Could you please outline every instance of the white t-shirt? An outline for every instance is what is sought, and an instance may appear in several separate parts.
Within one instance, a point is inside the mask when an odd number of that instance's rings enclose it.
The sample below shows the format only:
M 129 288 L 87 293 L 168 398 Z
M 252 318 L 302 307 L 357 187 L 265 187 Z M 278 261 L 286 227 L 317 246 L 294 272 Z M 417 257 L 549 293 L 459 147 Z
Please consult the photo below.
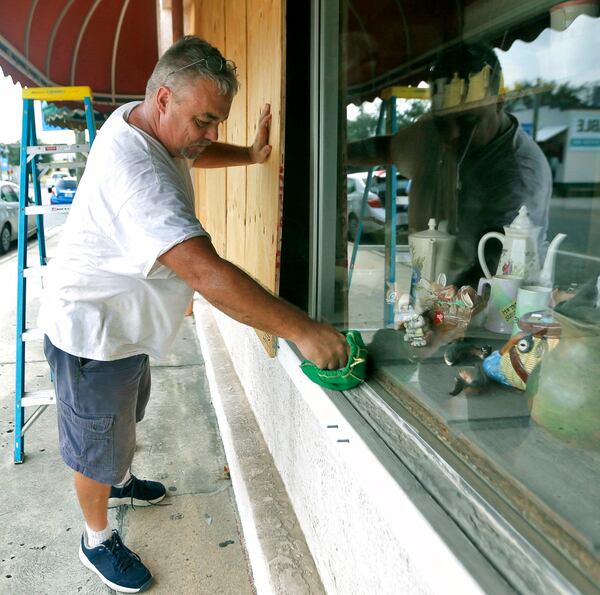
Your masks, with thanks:
M 56 257 L 51 259 L 45 280 L 38 325 L 55 346 L 75 356 L 107 361 L 139 354 L 148 354 L 160 359 L 164 358 L 178 330 L 193 291 L 185 282 L 157 261 L 158 257 L 174 246 L 192 237 L 208 235 L 195 216 L 193 189 L 186 160 L 172 157 L 157 140 L 128 124 L 126 120 L 137 101 L 118 108 L 105 123 L 95 139 L 63 232 Z

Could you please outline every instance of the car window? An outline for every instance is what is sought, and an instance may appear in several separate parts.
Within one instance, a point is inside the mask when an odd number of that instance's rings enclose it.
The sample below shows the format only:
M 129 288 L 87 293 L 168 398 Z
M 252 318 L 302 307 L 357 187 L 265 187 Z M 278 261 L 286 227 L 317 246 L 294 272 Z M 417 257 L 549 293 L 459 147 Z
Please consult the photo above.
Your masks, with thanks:
M 56 185 L 58 190 L 75 190 L 77 185 L 75 180 L 66 180 L 62 179 L 64 180 L 59 180 Z
M 8 202 L 18 202 L 18 196 L 12 187 L 4 185 L 1 189 L 1 197 L 3 201 Z
M 347 182 L 347 191 L 349 194 L 355 192 L 356 190 L 356 184 L 354 180 L 350 179 L 348 179 Z

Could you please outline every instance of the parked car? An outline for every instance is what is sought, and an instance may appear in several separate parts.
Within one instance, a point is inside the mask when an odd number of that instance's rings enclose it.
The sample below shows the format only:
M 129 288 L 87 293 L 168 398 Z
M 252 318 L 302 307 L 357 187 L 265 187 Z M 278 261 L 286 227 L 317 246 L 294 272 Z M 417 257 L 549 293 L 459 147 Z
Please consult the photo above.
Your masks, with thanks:
M 397 186 L 396 199 L 397 213 L 397 227 L 400 229 L 408 229 L 408 212 L 409 198 L 410 180 L 398 174 L 396 180 Z M 373 175 L 373 186 L 374 190 L 382 201 L 382 205 L 385 206 L 386 184 L 386 177 L 387 171 L 383 169 L 381 170 L 376 170 Z
M 74 178 L 61 178 L 56 183 L 51 193 L 51 204 L 71 204 L 75 195 L 77 184 L 77 180 Z
M 385 225 L 385 170 L 379 170 L 374 173 L 371 188 L 368 195 L 363 222 L 363 233 L 374 233 L 382 231 Z M 365 172 L 350 174 L 347 177 L 348 223 L 348 240 L 354 241 L 358 232 L 360 219 L 361 208 L 367 177 Z M 408 188 L 410 180 L 398 176 L 398 188 L 396 200 L 397 222 L 397 229 L 408 229 Z
M 361 172 L 356 174 L 349 174 L 347 177 L 347 199 L 348 221 L 348 240 L 355 241 L 359 230 L 361 210 L 366 180 L 366 174 Z M 364 216 L 362 220 L 362 233 L 374 233 L 383 229 L 385 218 L 385 211 L 378 195 L 374 192 L 370 191 L 367 198 Z
M 0 181 L 0 254 L 4 254 L 10 249 L 11 243 L 17 239 L 18 233 L 19 197 L 19 189 L 18 185 L 7 181 Z M 35 217 L 28 217 L 28 237 L 36 234 L 36 224 Z
M 46 181 L 46 185 L 48 193 L 51 193 L 56 183 L 61 179 L 69 177 L 68 173 L 58 171 L 53 173 L 48 177 Z

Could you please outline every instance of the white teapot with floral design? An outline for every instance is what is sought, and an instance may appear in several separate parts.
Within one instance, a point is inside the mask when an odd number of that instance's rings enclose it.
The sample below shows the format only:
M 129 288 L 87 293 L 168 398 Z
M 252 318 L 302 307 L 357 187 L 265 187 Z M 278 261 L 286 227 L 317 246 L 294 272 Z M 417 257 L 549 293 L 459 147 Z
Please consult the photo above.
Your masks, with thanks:
M 533 225 L 528 216 L 527 208 L 522 205 L 517 216 L 510 225 L 504 227 L 505 234 L 490 232 L 483 235 L 478 244 L 478 258 L 485 277 L 489 279 L 492 275 L 485 261 L 485 244 L 491 238 L 498 239 L 502 244 L 502 251 L 497 270 L 494 274 L 519 278 L 544 285 L 552 285 L 556 252 L 558 246 L 567 235 L 561 233 L 557 234 L 548 247 L 543 269 L 541 269 L 538 251 L 538 242 L 541 228 Z

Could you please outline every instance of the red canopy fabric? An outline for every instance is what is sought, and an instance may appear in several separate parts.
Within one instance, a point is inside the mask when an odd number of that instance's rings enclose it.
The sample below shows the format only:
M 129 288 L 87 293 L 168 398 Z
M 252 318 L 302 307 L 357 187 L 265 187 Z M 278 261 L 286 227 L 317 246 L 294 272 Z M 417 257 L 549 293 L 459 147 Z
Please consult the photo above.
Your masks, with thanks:
M 343 74 L 346 78 L 348 101 L 360 103 L 380 95 L 382 89 L 392 85 L 416 85 L 422 80 L 427 80 L 430 67 L 440 51 L 462 41 L 469 42 L 482 41 L 506 51 L 516 39 L 531 41 L 549 24 L 549 8 L 559 0 L 504 0 L 498 3 L 491 0 L 375 0 L 343 0 L 341 13 L 343 37 L 343 62 L 346 66 Z
M 0 0 L 0 65 L 5 74 L 26 86 L 56 86 L 89 85 L 94 93 L 94 102 L 117 105 L 143 96 L 147 80 L 158 58 L 157 21 L 155 0 Z

